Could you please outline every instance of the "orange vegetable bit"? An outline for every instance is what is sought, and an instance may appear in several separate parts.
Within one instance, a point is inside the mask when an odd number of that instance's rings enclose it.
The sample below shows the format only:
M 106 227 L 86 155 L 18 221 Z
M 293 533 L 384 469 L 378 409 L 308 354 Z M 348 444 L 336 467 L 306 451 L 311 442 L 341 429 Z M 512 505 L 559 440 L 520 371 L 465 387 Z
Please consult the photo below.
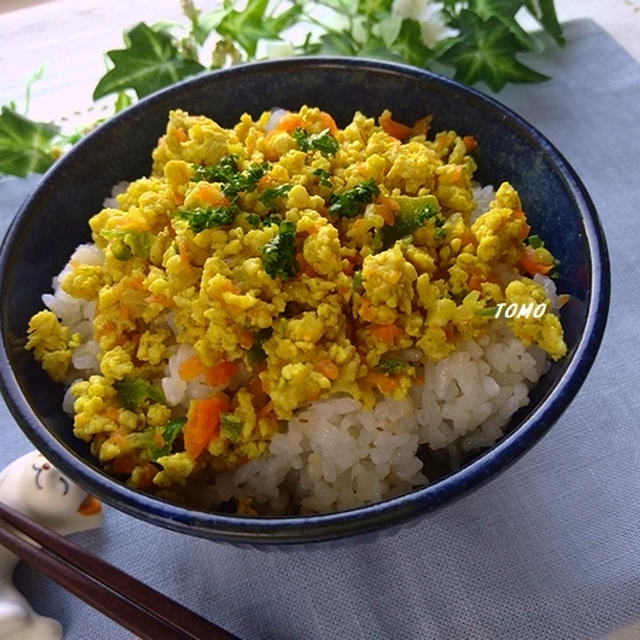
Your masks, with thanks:
M 170 125 L 168 129 L 168 132 L 171 137 L 178 142 L 182 143 L 188 140 L 188 136 L 185 130 L 181 129 L 181 128 Z
M 537 250 L 530 247 L 525 247 L 521 260 L 521 264 L 523 268 L 529 275 L 533 275 L 537 274 L 546 275 L 551 271 L 554 265 L 553 261 L 549 261 L 546 256 L 540 257 L 539 253 L 536 253 Z
M 254 341 L 253 335 L 250 331 L 242 329 L 238 329 L 236 332 L 238 342 L 242 348 L 247 349 L 251 348 L 253 344 L 253 339 Z
M 211 386 L 216 387 L 224 387 L 228 384 L 235 374 L 236 370 L 236 366 L 231 362 L 225 360 L 214 366 L 205 368 L 205 382 Z
M 198 355 L 194 353 L 194 355 L 182 361 L 178 368 L 178 372 L 180 379 L 186 382 L 192 381 L 204 372 L 204 365 Z
M 110 406 L 105 409 L 105 417 L 112 421 L 117 422 L 119 418 L 119 411 L 116 407 L 112 406 Z
M 206 448 L 219 432 L 220 418 L 221 414 L 227 411 L 229 407 L 228 398 L 223 394 L 215 395 L 191 401 L 185 425 L 183 429 L 184 446 L 186 454 L 190 459 L 195 460 Z
M 146 220 L 139 217 L 138 218 L 130 217 L 124 218 L 124 217 L 116 221 L 115 226 L 118 230 L 125 231 L 130 231 L 139 232 L 148 231 L 150 228 Z
M 315 361 L 315 369 L 320 373 L 330 380 L 334 380 L 338 378 L 339 372 L 339 368 L 331 359 L 327 358 L 322 358 Z
M 473 273 L 469 276 L 467 281 L 467 285 L 470 290 L 474 290 L 481 291 L 482 289 L 482 284 L 483 280 L 480 274 Z
M 319 115 L 321 124 L 322 122 L 323 129 L 329 129 L 329 131 L 334 137 L 338 132 L 338 128 L 332 116 L 328 112 L 321 111 Z
M 307 275 L 309 277 L 313 278 L 318 276 L 318 274 L 305 259 L 302 253 L 297 253 L 295 257 L 300 273 Z
M 277 123 L 274 131 L 282 131 L 290 133 L 298 127 L 302 127 L 302 119 L 298 114 L 294 114 L 290 112 L 286 112 L 280 119 Z
M 522 210 L 514 210 L 512 214 L 516 220 L 522 220 L 523 222 L 522 228 L 520 236 L 520 240 L 525 240 L 529 234 L 530 230 L 530 225 L 527 224 L 525 215 Z
M 187 248 L 184 242 L 178 240 L 178 246 L 181 263 L 185 270 L 191 270 L 191 265 Z
M 378 339 L 389 345 L 392 345 L 400 333 L 400 329 L 395 325 L 373 325 L 370 329 L 373 336 Z
M 373 213 L 377 214 L 381 216 L 385 224 L 392 227 L 395 221 L 395 217 L 394 212 L 391 206 L 386 202 L 384 201 L 373 205 Z
M 373 314 L 370 301 L 367 297 L 363 296 L 361 301 L 360 310 L 360 315 L 363 320 L 368 321 L 373 321 Z
M 477 146 L 477 142 L 473 136 L 471 135 L 466 135 L 462 137 L 462 141 L 465 146 L 465 147 L 469 152 L 474 150 Z
M 153 485 L 153 480 L 155 476 L 158 472 L 158 470 L 152 463 L 146 462 L 139 466 L 140 470 L 137 476 L 137 488 L 142 489 L 150 489 Z
M 448 342 L 454 342 L 456 337 L 456 330 L 454 326 L 450 323 L 448 323 L 443 329 L 445 335 Z
M 143 300 L 148 304 L 158 304 L 163 307 L 168 308 L 175 307 L 176 303 L 171 299 L 161 294 L 153 294 L 147 297 Z
M 90 494 L 88 494 L 80 504 L 77 509 L 77 513 L 81 515 L 87 516 L 96 514 L 102 512 L 102 506 L 100 502 L 97 498 Z
M 373 371 L 368 374 L 367 378 L 369 382 L 376 386 L 377 388 L 382 394 L 387 395 L 391 394 L 398 385 L 398 378 L 394 376 L 389 376 L 376 371 Z
M 136 465 L 135 459 L 130 455 L 121 455 L 114 459 L 112 465 L 112 469 L 115 473 L 122 474 L 129 474 L 132 472 Z
M 412 132 L 412 128 L 396 121 L 392 119 L 390 111 L 384 110 L 379 119 L 379 124 L 385 133 L 401 141 L 408 137 Z
M 213 207 L 222 206 L 226 206 L 230 203 L 228 199 L 217 186 L 210 184 L 202 184 L 194 192 L 195 197 L 203 203 Z
M 258 409 L 256 413 L 256 417 L 260 419 L 274 417 L 275 413 L 273 403 L 270 399 L 265 405 Z

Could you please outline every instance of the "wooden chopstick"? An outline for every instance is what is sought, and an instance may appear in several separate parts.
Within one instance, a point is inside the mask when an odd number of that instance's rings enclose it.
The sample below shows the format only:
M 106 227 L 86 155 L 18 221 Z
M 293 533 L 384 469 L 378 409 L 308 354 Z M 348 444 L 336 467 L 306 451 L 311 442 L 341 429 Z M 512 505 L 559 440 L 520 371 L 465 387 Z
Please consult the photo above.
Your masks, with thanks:
M 80 546 L 5 504 L 0 501 L 0 543 L 42 573 L 72 593 L 134 633 L 143 640 L 167 640 L 187 638 L 198 640 L 237 640 L 235 636 L 115 567 L 90 553 Z M 26 539 L 20 532 L 32 540 Z

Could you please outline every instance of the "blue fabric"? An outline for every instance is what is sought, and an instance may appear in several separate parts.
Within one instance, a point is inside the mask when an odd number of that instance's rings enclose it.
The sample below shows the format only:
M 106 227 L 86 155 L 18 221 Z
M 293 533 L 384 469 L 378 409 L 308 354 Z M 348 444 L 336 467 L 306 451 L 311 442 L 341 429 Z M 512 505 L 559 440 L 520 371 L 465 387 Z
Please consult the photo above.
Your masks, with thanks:
M 639 146 L 640 67 L 603 31 L 590 21 L 576 21 L 564 25 L 568 46 L 563 51 L 552 46 L 533 64 L 554 79 L 542 84 L 508 87 L 496 97 L 534 124 L 558 147 L 581 176 L 600 213 L 611 251 L 613 287 L 610 319 L 596 364 L 574 402 L 544 439 L 505 473 L 474 493 L 394 535 L 373 542 L 330 549 L 268 552 L 212 543 L 159 529 L 108 508 L 104 527 L 74 537 L 111 562 L 246 639 L 451 639 L 596 639 L 640 620 L 640 457 L 638 371 L 639 318 L 638 273 L 640 237 L 636 220 Z M 38 612 L 60 619 L 70 640 L 130 638 L 129 633 L 22 564 L 17 571 L 17 582 Z M 31 448 L 2 405 L 0 409 L 0 467 Z M 0 220 L 4 227 L 36 181 L 0 181 Z

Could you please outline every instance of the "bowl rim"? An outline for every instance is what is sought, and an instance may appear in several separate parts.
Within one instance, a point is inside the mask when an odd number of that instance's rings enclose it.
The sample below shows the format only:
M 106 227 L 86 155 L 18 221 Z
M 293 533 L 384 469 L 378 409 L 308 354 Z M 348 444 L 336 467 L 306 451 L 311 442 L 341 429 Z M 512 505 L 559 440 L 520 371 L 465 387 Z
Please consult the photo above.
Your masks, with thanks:
M 595 359 L 605 328 L 610 296 L 610 268 L 605 236 L 594 205 L 583 183 L 565 158 L 540 131 L 498 100 L 475 89 L 438 74 L 403 64 L 370 59 L 338 56 L 305 56 L 294 58 L 252 62 L 199 75 L 153 93 L 109 119 L 76 145 L 80 148 L 150 105 L 201 83 L 222 78 L 274 71 L 287 72 L 322 68 L 357 69 L 409 76 L 449 91 L 460 92 L 479 109 L 497 113 L 524 138 L 530 140 L 551 159 L 559 177 L 572 196 L 581 215 L 591 260 L 591 270 L 587 302 L 588 316 L 561 378 L 540 401 L 537 411 L 489 450 L 468 464 L 432 484 L 384 501 L 352 509 L 325 514 L 296 516 L 251 517 L 194 511 L 131 489 L 80 458 L 50 432 L 31 410 L 11 369 L 3 325 L 0 355 L 0 388 L 11 414 L 32 443 L 55 465 L 75 482 L 108 504 L 130 515 L 178 532 L 226 542 L 276 545 L 318 542 L 370 533 L 414 519 L 477 488 L 509 466 L 536 443 L 562 414 L 583 383 Z M 11 261 L 13 243 L 19 235 L 22 221 L 73 157 L 72 152 L 60 159 L 49 169 L 33 192 L 20 207 L 3 240 L 0 250 L 0 300 L 5 296 L 7 266 Z

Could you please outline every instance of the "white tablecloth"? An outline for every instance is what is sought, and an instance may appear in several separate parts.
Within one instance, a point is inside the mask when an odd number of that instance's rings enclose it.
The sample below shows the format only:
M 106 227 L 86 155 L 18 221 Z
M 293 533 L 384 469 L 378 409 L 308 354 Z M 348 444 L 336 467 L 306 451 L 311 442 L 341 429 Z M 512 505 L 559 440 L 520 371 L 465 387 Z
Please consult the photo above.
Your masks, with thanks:
M 284 553 L 242 549 L 188 537 L 154 527 L 108 508 L 103 529 L 74 536 L 110 561 L 246 639 L 505 639 L 597 639 L 640 621 L 640 456 L 638 348 L 640 340 L 638 196 L 640 145 L 640 67 L 606 33 L 589 20 L 564 24 L 569 47 L 563 50 L 551 48 L 535 64 L 554 79 L 540 85 L 507 87 L 498 97 L 538 127 L 558 147 L 581 176 L 598 209 L 606 231 L 612 259 L 613 292 L 610 319 L 597 361 L 575 401 L 544 439 L 505 473 L 465 498 L 429 516 L 411 528 L 371 544 Z M 69 640 L 130 638 L 127 632 L 22 564 L 16 578 L 38 612 L 61 619 Z M 0 467 L 31 447 L 2 405 L 0 409 Z M 0 219 L 5 227 L 34 181 L 0 180 Z

